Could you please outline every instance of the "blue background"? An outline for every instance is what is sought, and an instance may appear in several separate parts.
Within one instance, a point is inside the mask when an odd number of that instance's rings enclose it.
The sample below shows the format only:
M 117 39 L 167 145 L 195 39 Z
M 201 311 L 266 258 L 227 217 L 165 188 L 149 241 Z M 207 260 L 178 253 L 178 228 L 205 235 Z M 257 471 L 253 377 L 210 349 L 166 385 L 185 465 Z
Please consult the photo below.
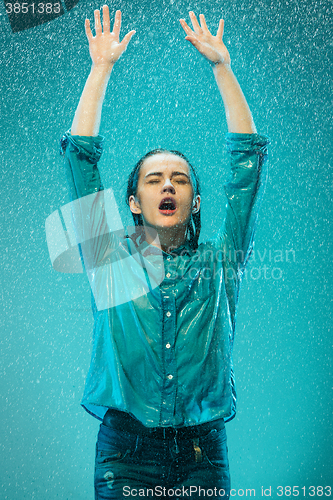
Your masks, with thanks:
M 114 68 L 104 104 L 101 132 L 107 139 L 100 167 L 105 186 L 115 189 L 124 224 L 132 224 L 123 200 L 127 176 L 139 157 L 149 150 L 159 146 L 181 150 L 197 167 L 203 187 L 203 239 L 211 235 L 223 221 L 225 206 L 222 186 L 229 172 L 224 143 L 226 124 L 222 102 L 210 66 L 185 39 L 178 18 L 188 19 L 188 10 L 205 14 L 208 26 L 216 33 L 219 17 L 225 17 L 225 42 L 230 52 L 234 71 L 247 98 L 259 132 L 271 138 L 269 180 L 261 211 L 254 256 L 246 273 L 240 299 L 234 357 L 238 394 L 238 415 L 227 427 L 232 485 L 238 499 L 250 487 L 261 497 L 261 487 L 272 488 L 272 498 L 277 498 L 277 486 L 333 486 L 332 441 L 332 117 L 331 97 L 332 3 L 328 0 L 303 1 L 299 0 L 205 0 L 193 2 L 185 0 L 126 0 L 108 4 L 113 14 L 118 7 L 123 13 L 122 36 L 131 29 L 138 30 L 124 55 Z M 94 446 L 99 424 L 79 405 L 90 358 L 92 326 L 89 285 L 85 275 L 62 275 L 51 269 L 44 229 L 46 217 L 69 201 L 59 153 L 59 137 L 69 128 L 91 64 L 84 29 L 84 20 L 99 4 L 81 0 L 74 9 L 52 22 L 13 35 L 4 8 L 0 5 L 2 137 L 2 262 L 1 371 L 0 418 L 1 424 L 0 499 L 93 499 Z

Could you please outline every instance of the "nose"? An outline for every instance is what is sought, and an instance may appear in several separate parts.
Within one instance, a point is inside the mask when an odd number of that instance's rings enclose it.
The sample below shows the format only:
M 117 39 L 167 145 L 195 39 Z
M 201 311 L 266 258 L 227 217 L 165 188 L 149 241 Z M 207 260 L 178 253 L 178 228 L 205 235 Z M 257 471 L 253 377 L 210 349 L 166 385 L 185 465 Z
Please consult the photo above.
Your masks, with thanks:
M 174 194 L 175 194 L 175 190 L 174 187 L 171 182 L 169 178 L 167 178 L 163 186 L 162 191 L 163 192 L 168 192 Z

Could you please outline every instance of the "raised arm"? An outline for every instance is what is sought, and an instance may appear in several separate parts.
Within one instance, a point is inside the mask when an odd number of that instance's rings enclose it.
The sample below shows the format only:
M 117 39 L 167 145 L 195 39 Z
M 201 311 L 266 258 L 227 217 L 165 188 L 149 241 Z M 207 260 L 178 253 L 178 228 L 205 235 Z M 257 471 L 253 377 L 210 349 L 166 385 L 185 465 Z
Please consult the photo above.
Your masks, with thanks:
M 257 133 L 250 110 L 239 84 L 231 68 L 231 61 L 229 53 L 222 39 L 223 35 L 224 25 L 223 19 L 220 20 L 218 30 L 215 37 L 209 31 L 203 14 L 199 15 L 201 27 L 194 13 L 191 10 L 190 14 L 193 30 L 188 26 L 184 19 L 179 20 L 187 36 L 185 38 L 208 60 L 213 68 L 214 75 L 222 97 L 225 109 L 228 128 L 228 132 L 239 133 Z
M 224 272 L 230 308 L 234 320 L 237 300 L 238 288 L 241 276 L 252 250 L 259 209 L 267 176 L 267 146 L 270 142 L 268 138 L 257 134 L 250 110 L 243 93 L 231 68 L 231 62 L 229 53 L 222 39 L 223 35 L 224 21 L 220 20 L 216 37 L 209 32 L 204 16 L 200 15 L 200 25 L 194 13 L 190 11 L 193 31 L 182 18 L 180 22 L 186 34 L 186 38 L 211 64 L 224 103 L 229 133 L 226 136 L 226 144 L 230 159 L 231 170 L 229 178 L 224 187 L 227 203 L 225 222 L 213 240 L 215 246 L 223 251 L 224 259 Z
M 115 16 L 113 31 L 110 33 L 110 19 L 108 6 L 103 5 L 103 30 L 101 23 L 99 10 L 94 10 L 95 26 L 95 38 L 90 30 L 90 23 L 87 18 L 85 22 L 85 29 L 89 44 L 89 49 L 92 62 L 92 66 L 78 105 L 71 128 L 71 135 L 88 136 L 97 136 L 99 131 L 102 106 L 107 86 L 114 63 L 119 59 L 122 54 L 126 49 L 129 42 L 135 31 L 129 31 L 120 43 L 119 38 L 121 23 L 121 11 L 117 10 Z
M 114 64 L 126 49 L 134 31 L 129 32 L 119 44 L 119 36 L 121 21 L 121 11 L 116 12 L 113 31 L 110 32 L 109 8 L 104 4 L 103 9 L 103 31 L 102 29 L 99 10 L 94 10 L 96 36 L 92 35 L 89 21 L 85 20 L 85 27 L 92 63 L 92 67 L 77 108 L 71 130 L 66 132 L 61 139 L 61 152 L 64 156 L 64 164 L 70 198 L 73 203 L 71 207 L 76 239 L 79 246 L 84 265 L 87 271 L 100 264 L 106 256 L 109 249 L 115 247 L 113 243 L 115 235 L 110 233 L 122 227 L 120 218 L 112 194 L 105 192 L 97 165 L 102 153 L 104 137 L 98 135 L 101 116 L 101 111 L 106 88 Z M 106 199 L 110 206 L 110 199 L 113 206 L 112 228 L 107 219 L 105 208 Z

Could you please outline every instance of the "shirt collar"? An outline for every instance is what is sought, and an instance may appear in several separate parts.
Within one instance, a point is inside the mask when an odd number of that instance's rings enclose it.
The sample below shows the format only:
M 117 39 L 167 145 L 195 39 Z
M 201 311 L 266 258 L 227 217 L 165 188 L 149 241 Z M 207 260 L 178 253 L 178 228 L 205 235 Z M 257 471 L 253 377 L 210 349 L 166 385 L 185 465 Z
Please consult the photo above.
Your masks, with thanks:
M 182 245 L 176 248 L 172 248 L 172 249 L 169 253 L 163 252 L 164 255 L 174 255 L 172 256 L 186 255 L 191 256 L 194 252 L 190 245 L 189 241 L 184 241 L 186 242 Z
M 137 251 L 141 253 L 145 257 L 149 255 L 159 255 L 163 254 L 164 258 L 169 255 L 176 256 L 183 255 L 191 256 L 195 251 L 191 246 L 189 240 L 187 240 L 180 246 L 176 248 L 171 247 L 171 251 L 167 252 L 162 251 L 160 248 L 150 244 L 144 239 L 142 231 L 137 231 L 130 236 L 128 236 L 135 244 Z

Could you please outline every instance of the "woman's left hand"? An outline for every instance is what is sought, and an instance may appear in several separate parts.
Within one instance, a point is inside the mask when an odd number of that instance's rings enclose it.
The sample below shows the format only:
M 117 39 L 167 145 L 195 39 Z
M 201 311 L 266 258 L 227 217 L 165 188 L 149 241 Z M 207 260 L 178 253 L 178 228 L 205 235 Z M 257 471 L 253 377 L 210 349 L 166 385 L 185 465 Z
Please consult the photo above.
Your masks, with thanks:
M 187 35 L 185 39 L 191 42 L 194 47 L 213 65 L 220 64 L 230 65 L 231 62 L 229 53 L 222 40 L 224 25 L 224 20 L 220 19 L 218 30 L 216 36 L 213 36 L 208 29 L 203 13 L 199 15 L 201 27 L 193 11 L 190 11 L 189 13 L 194 31 L 188 26 L 184 19 L 180 19 L 180 22 L 184 30 Z

